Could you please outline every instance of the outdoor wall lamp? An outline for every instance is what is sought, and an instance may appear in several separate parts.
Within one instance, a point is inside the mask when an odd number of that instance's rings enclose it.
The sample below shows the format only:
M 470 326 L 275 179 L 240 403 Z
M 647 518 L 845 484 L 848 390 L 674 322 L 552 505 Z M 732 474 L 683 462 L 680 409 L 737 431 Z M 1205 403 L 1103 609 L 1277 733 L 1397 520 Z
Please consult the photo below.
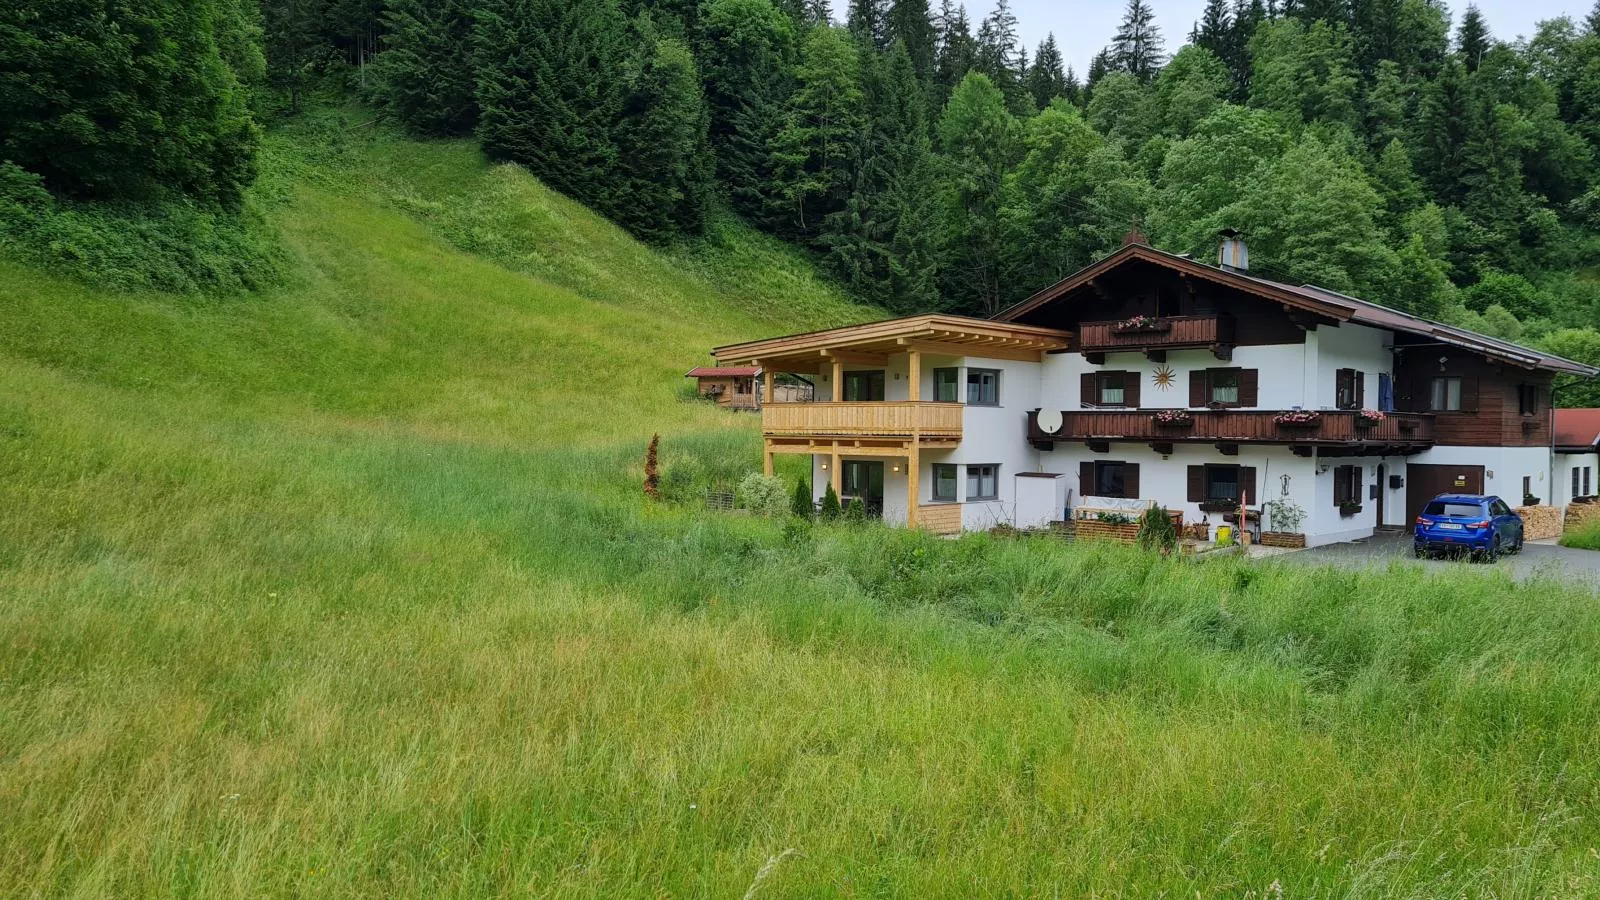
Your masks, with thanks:
M 892 469 L 893 473 L 898 473 L 902 470 L 900 464 L 893 464 Z

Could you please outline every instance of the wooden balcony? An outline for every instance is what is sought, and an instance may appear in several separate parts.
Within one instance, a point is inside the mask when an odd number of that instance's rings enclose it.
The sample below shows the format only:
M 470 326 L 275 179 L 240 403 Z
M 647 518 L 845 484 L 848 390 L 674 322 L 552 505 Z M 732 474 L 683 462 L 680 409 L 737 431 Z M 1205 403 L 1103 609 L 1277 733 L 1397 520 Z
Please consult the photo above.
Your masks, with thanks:
M 815 402 L 811 403 L 773 403 L 762 408 L 763 430 L 768 438 L 856 439 L 880 439 L 907 440 L 916 435 L 923 443 L 959 443 L 963 432 L 963 406 L 959 404 L 924 402 Z
M 1147 327 L 1127 328 L 1124 322 L 1085 322 L 1080 326 L 1077 349 L 1086 354 L 1102 354 L 1108 352 L 1164 352 L 1169 350 L 1202 348 L 1214 350 L 1231 347 L 1235 338 L 1232 318 L 1217 315 L 1167 317 L 1150 319 Z
M 1275 419 L 1281 411 L 1187 410 L 1192 420 L 1189 424 L 1158 424 L 1153 417 L 1157 410 L 1073 410 L 1063 412 L 1064 423 L 1058 433 L 1046 433 L 1039 427 L 1037 413 L 1029 413 L 1028 438 L 1037 445 L 1058 442 L 1092 443 L 1131 442 L 1158 444 L 1192 443 L 1237 444 L 1274 444 L 1301 447 L 1345 447 L 1360 450 L 1392 450 L 1397 453 L 1417 452 L 1435 445 L 1435 417 L 1431 414 L 1399 412 L 1388 413 L 1385 421 L 1369 426 L 1359 422 L 1356 411 L 1321 411 L 1315 424 L 1294 426 L 1278 424 Z

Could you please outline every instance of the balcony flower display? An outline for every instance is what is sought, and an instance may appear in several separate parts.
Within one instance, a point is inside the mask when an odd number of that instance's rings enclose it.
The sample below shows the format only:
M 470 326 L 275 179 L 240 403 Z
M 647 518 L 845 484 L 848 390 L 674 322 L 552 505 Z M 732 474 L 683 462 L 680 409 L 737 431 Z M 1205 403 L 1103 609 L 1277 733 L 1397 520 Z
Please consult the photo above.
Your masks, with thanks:
M 1362 427 L 1374 427 L 1384 422 L 1387 418 L 1386 414 L 1380 410 L 1372 409 L 1364 409 L 1356 414 L 1356 423 Z
M 1192 426 L 1194 422 L 1193 416 L 1189 411 L 1181 409 L 1163 409 L 1152 414 L 1151 419 L 1156 426 L 1163 427 L 1185 427 Z
M 1171 330 L 1171 322 L 1156 317 L 1143 315 L 1139 315 L 1115 323 L 1112 329 L 1114 333 L 1133 333 L 1163 332 Z
M 1273 417 L 1275 424 L 1281 427 L 1290 428 L 1312 428 L 1320 424 L 1321 416 L 1319 412 L 1311 410 L 1294 410 L 1281 413 Z

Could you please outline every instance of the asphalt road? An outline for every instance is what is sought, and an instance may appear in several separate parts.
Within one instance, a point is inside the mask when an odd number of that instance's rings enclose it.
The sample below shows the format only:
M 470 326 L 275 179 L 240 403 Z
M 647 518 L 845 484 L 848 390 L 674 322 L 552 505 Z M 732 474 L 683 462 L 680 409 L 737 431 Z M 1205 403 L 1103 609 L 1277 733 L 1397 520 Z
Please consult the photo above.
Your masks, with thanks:
M 1329 565 L 1351 568 L 1385 568 L 1398 561 L 1423 567 L 1431 571 L 1470 574 L 1505 571 L 1518 581 L 1545 575 L 1586 584 L 1600 592 L 1600 552 L 1565 548 L 1552 542 L 1527 544 L 1520 555 L 1505 555 L 1495 564 L 1450 560 L 1418 560 L 1413 557 L 1411 535 L 1383 533 L 1365 541 L 1328 545 L 1305 551 L 1274 556 L 1273 560 L 1289 564 Z

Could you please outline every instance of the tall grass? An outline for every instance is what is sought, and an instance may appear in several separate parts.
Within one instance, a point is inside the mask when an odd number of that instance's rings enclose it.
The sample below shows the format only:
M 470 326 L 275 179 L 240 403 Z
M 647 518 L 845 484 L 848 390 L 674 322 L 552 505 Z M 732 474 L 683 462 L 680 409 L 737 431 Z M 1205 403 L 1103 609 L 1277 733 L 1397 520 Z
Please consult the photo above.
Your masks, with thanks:
M 976 536 L 952 542 L 868 526 L 796 527 L 698 509 L 693 488 L 755 464 L 753 421 L 676 399 L 679 361 L 718 339 L 771 327 L 732 299 L 717 317 L 693 315 L 721 283 L 586 220 L 555 276 L 465 251 L 437 217 L 350 185 L 417 170 L 418 193 L 482 190 L 518 209 L 538 192 L 495 193 L 501 178 L 455 146 L 374 143 L 326 160 L 322 144 L 295 149 L 294 201 L 276 219 L 301 268 L 294 288 L 227 303 L 88 291 L 17 263 L 0 263 L 0 677 L 0 895 L 742 896 L 772 859 L 758 896 L 1182 895 L 1585 896 L 1597 893 L 1600 618 L 1592 596 L 1564 583 L 1323 570 L 1166 560 L 1131 549 Z M 646 504 L 639 489 L 645 440 L 659 429 L 666 476 L 682 503 Z M 647 259 L 662 294 L 633 302 L 599 268 Z

